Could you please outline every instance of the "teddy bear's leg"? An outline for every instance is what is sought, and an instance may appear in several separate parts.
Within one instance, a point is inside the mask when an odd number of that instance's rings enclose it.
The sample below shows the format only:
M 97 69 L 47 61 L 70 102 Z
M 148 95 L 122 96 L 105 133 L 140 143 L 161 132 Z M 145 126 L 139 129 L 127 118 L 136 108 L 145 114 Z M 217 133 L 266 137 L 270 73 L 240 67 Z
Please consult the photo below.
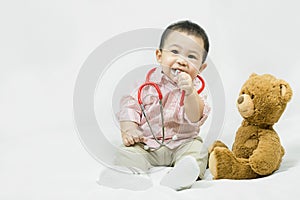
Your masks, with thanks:
M 224 143 L 218 140 L 216 141 L 209 147 L 208 152 L 210 153 L 215 149 L 213 148 L 220 147 L 228 148 Z
M 216 179 L 243 179 L 256 178 L 260 176 L 254 172 L 250 167 L 248 159 L 238 158 L 236 158 L 232 152 L 229 149 L 221 147 L 216 147 L 212 153 L 210 154 L 209 163 L 209 168 L 215 180 Z

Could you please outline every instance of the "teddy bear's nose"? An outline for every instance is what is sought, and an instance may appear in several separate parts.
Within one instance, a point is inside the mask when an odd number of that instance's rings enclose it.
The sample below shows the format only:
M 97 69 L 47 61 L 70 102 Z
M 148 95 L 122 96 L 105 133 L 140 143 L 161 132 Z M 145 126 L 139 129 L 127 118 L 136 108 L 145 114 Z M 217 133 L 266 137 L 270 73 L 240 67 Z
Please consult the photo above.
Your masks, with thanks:
M 244 96 L 240 96 L 237 101 L 239 105 L 240 104 L 243 103 L 244 99 Z

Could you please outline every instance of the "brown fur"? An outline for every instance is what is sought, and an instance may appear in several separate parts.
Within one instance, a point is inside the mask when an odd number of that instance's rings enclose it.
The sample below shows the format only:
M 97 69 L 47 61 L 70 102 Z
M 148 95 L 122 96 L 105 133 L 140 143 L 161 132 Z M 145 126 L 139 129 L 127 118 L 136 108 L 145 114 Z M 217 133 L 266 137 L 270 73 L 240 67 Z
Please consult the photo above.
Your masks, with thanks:
M 216 141 L 210 148 L 209 167 L 214 179 L 250 179 L 270 175 L 279 168 L 284 153 L 284 149 L 281 145 L 279 137 L 273 128 L 274 123 L 278 121 L 286 107 L 292 96 L 292 91 L 288 83 L 282 80 L 277 79 L 273 76 L 268 74 L 260 75 L 252 74 L 243 86 L 240 93 L 240 97 L 243 96 L 248 98 L 241 98 L 248 101 L 242 106 L 243 101 L 240 99 L 237 105 L 241 114 L 244 119 L 236 134 L 235 140 L 231 151 L 220 141 Z M 251 112 L 248 111 L 252 108 Z M 244 112 L 248 114 L 243 114 Z

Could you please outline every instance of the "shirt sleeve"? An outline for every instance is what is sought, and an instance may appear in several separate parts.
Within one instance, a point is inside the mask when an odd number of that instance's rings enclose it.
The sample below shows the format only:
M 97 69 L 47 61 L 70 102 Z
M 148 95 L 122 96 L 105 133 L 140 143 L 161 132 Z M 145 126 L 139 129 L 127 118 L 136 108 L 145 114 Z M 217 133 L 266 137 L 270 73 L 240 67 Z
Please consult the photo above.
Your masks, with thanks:
M 137 123 L 140 124 L 141 118 L 141 110 L 139 105 L 135 97 L 131 95 L 127 95 L 122 98 L 120 102 L 120 110 L 117 115 L 119 121 L 132 121 Z
M 138 88 L 132 92 L 132 94 L 124 96 L 121 100 L 120 103 L 120 110 L 118 114 L 117 115 L 119 121 L 132 121 L 138 123 L 136 124 L 141 124 L 142 120 L 142 111 L 137 99 L 138 97 Z M 156 89 L 150 86 L 146 86 L 143 90 L 141 96 L 145 110 L 146 113 L 151 111 L 150 107 L 156 104 L 154 103 L 158 101 Z

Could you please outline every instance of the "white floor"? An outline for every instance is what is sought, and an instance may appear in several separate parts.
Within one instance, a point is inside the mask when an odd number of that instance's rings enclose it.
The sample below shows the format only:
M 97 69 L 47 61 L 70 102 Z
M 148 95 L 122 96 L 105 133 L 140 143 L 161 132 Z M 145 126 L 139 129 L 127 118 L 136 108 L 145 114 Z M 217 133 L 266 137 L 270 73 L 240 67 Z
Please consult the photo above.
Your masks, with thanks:
M 144 191 L 134 191 L 122 189 L 112 189 L 108 187 L 98 185 L 96 181 L 100 172 L 105 168 L 91 158 L 81 145 L 75 131 L 69 130 L 38 131 L 28 134 L 24 137 L 10 136 L 2 137 L 1 141 L 0 156 L 1 169 L 0 174 L 0 198 L 3 199 L 72 199 L 97 199 L 105 197 L 109 197 L 109 199 L 123 199 L 124 197 L 132 199 L 151 199 L 157 196 L 164 199 L 196 199 L 201 198 L 218 199 L 222 198 L 229 199 L 281 199 L 284 197 L 289 197 L 289 199 L 296 199 L 300 193 L 298 189 L 300 173 L 300 162 L 299 129 L 296 125 L 296 121 L 285 120 L 281 124 L 290 128 L 280 128 L 281 135 L 284 135 L 283 144 L 286 150 L 286 154 L 279 170 L 274 174 L 265 178 L 250 180 L 213 180 L 208 170 L 205 180 L 199 181 L 195 183 L 192 189 L 177 192 L 165 187 L 159 186 L 158 182 L 165 171 L 160 171 L 151 175 L 154 186 Z

